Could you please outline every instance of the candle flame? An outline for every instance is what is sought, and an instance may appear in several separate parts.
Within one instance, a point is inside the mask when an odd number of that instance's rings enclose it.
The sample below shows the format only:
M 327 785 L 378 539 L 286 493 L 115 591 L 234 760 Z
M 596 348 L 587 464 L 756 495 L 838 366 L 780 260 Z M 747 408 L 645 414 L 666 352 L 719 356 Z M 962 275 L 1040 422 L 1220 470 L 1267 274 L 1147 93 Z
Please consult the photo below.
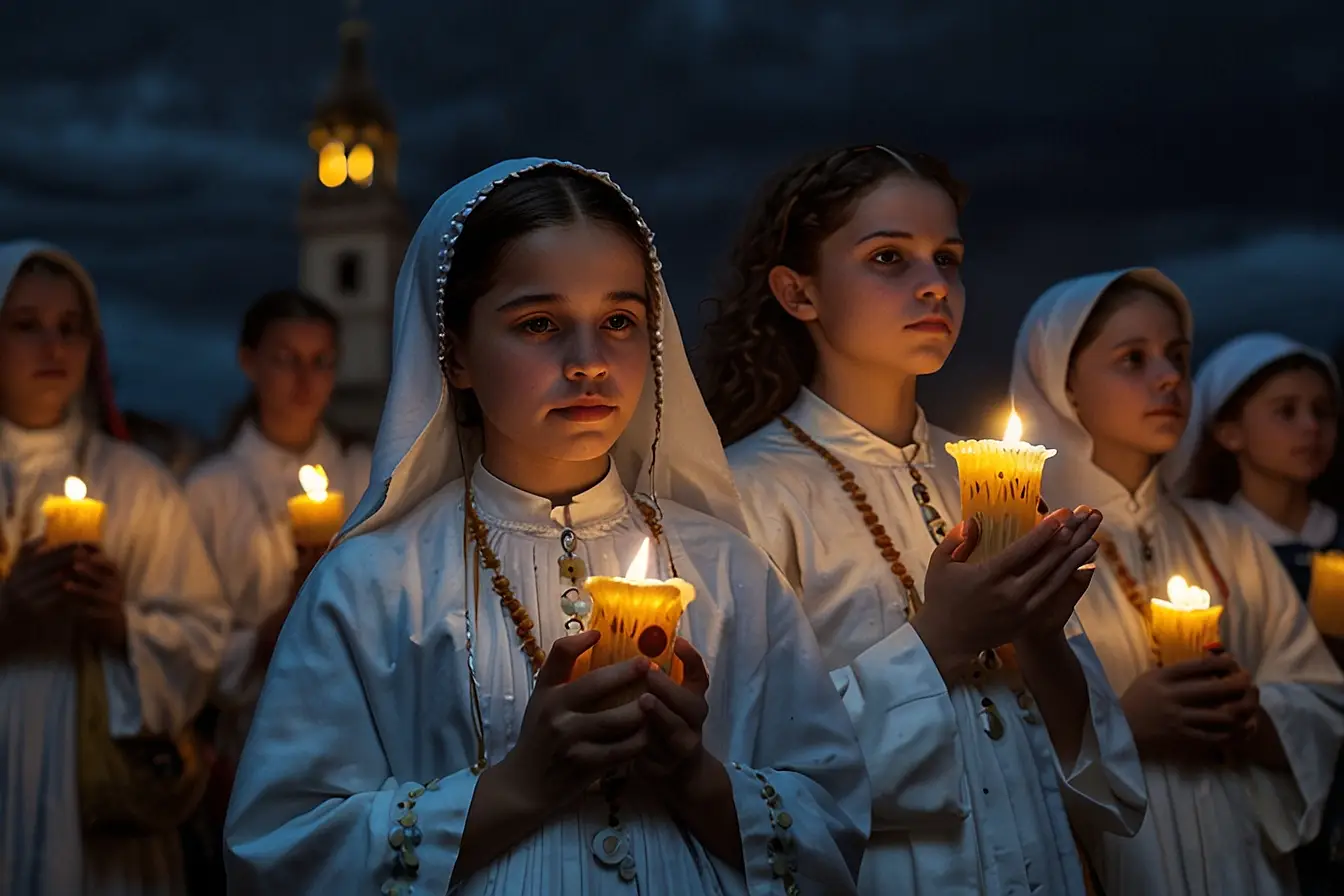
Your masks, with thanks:
M 299 472 L 299 478 L 301 486 L 309 499 L 317 503 L 321 503 L 327 500 L 329 480 L 321 465 L 304 465 Z
M 629 580 L 641 580 L 647 578 L 650 549 L 650 540 L 646 537 L 626 572 L 625 578 Z
M 1004 435 L 1003 441 L 1007 443 L 1021 443 L 1023 434 L 1023 424 L 1021 419 L 1015 409 L 1010 412 Z
M 1177 575 L 1170 578 L 1167 585 L 1168 602 L 1177 609 L 1184 610 L 1198 610 L 1209 609 L 1211 605 L 1210 593 L 1203 589 L 1190 585 L 1184 577 Z
M 65 479 L 64 487 L 64 491 L 66 498 L 72 501 L 80 501 L 86 498 L 87 494 L 87 489 L 86 484 L 78 477 L 74 476 L 70 476 Z

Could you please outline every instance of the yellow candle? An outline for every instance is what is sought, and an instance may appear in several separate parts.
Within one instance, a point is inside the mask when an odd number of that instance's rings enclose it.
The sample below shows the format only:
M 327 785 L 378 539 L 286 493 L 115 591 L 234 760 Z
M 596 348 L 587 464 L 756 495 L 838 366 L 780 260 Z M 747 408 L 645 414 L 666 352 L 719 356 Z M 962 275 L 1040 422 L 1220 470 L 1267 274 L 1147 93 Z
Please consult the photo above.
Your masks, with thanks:
M 1311 580 L 1308 603 L 1312 619 L 1321 633 L 1331 637 L 1344 637 L 1344 552 L 1340 551 L 1317 552 L 1312 557 Z
M 624 577 L 590 576 L 585 583 L 593 608 L 589 628 L 601 632 L 601 638 L 590 653 L 589 669 L 596 669 L 644 655 L 670 676 L 673 672 L 674 645 L 683 611 L 695 598 L 694 586 L 679 578 L 661 580 L 645 578 L 649 565 L 650 541 L 646 538 Z M 638 697 L 644 690 L 643 684 L 613 696 L 604 706 L 618 706 Z
M 343 493 L 328 490 L 329 481 L 322 466 L 304 465 L 299 472 L 299 481 L 305 493 L 288 499 L 288 506 L 295 543 L 302 546 L 325 547 L 337 533 L 345 518 Z
M 976 518 L 981 530 L 979 543 L 969 561 L 983 562 L 996 556 L 1032 529 L 1038 523 L 1038 509 L 1041 496 L 1041 478 L 1045 461 L 1057 452 L 1022 441 L 1023 426 L 1020 418 L 1014 410 L 1010 415 L 1003 440 L 965 440 L 946 444 L 945 448 L 957 461 L 961 491 L 963 519 Z
M 1205 654 L 1212 644 L 1221 644 L 1220 622 L 1223 606 L 1212 606 L 1209 591 L 1191 585 L 1180 575 L 1171 577 L 1167 586 L 1167 599 L 1155 598 L 1150 601 L 1152 636 L 1158 650 L 1158 663 L 1164 666 L 1199 658 Z
M 106 507 L 104 503 L 87 497 L 87 487 L 79 477 L 69 476 L 64 483 L 64 496 L 51 495 L 44 499 L 42 509 L 45 519 L 45 543 L 51 547 L 80 543 L 99 544 L 102 540 L 102 528 Z

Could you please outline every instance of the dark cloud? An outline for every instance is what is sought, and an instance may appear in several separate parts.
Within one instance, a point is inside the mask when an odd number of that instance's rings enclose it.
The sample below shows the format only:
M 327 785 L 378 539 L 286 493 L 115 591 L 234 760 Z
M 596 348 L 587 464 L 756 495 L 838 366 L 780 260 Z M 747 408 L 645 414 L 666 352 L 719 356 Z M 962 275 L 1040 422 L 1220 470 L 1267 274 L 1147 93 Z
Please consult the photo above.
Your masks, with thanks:
M 1202 347 L 1244 326 L 1276 326 L 1327 341 L 1343 330 L 1344 176 L 1337 165 L 1344 70 L 1336 45 L 1344 24 L 1341 5 L 1303 2 L 1233 6 L 1214 2 L 1094 4 L 1038 1 L 766 4 L 742 0 L 456 3 L 401 0 L 364 4 L 374 26 L 370 63 L 402 133 L 402 187 L 416 215 L 458 178 L 506 155 L 558 153 L 612 171 L 644 208 L 658 235 L 680 311 L 692 326 L 736 221 L 759 179 L 787 157 L 822 144 L 883 139 L 947 156 L 975 193 L 968 213 L 970 314 L 962 346 L 927 391 L 940 419 L 973 430 L 1004 389 L 1011 330 L 1033 297 L 1057 278 L 1131 263 L 1162 263 L 1185 284 L 1200 309 Z M 233 324 L 250 297 L 298 275 L 293 218 L 300 183 L 312 173 L 304 123 L 335 69 L 342 4 L 335 0 L 193 5 L 139 0 L 115 4 L 51 0 L 0 10 L 0 237 L 39 234 L 69 246 L 91 266 L 104 290 L 123 394 L 131 404 L 208 427 L 240 387 L 231 367 Z

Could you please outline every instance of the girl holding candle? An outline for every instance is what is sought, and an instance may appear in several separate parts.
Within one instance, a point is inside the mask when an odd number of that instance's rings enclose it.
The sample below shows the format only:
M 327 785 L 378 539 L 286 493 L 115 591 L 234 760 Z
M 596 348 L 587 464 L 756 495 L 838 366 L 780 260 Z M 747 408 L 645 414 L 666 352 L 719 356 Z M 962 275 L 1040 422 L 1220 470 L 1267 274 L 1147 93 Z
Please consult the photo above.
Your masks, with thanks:
M 863 864 L 863 893 L 980 894 L 1081 894 L 1086 882 L 1070 833 L 1070 823 L 1123 832 L 1136 830 L 1144 811 L 1142 779 L 1132 741 L 1098 662 L 1070 616 L 1091 574 L 1077 569 L 1090 558 L 1097 515 L 1058 511 L 1001 556 L 981 564 L 962 563 L 976 546 L 977 528 L 961 526 L 957 464 L 944 448 L 954 437 L 929 425 L 916 401 L 916 379 L 943 366 L 960 328 L 965 300 L 958 270 L 965 252 L 957 221 L 964 194 L 940 161 L 872 145 L 842 150 L 789 168 L 767 186 L 732 255 L 731 286 L 709 331 L 708 401 L 724 440 L 756 536 L 795 587 L 860 737 L 874 789 L 872 841 Z
M 228 611 L 183 495 L 167 470 L 128 442 L 111 397 L 94 288 L 88 274 L 67 254 L 43 243 L 25 242 L 0 245 L 0 558 L 10 574 L 0 585 L 0 892 L 18 894 L 174 894 L 184 892 L 176 830 L 130 835 L 95 831 L 80 790 L 90 750 L 108 738 L 176 737 L 202 705 L 223 646 Z M 80 528 L 78 545 L 43 545 L 43 505 Z M 89 730 L 87 706 L 106 714 L 107 731 Z M 96 512 L 76 513 L 86 502 Z
M 338 319 L 325 305 L 301 291 L 289 289 L 267 293 L 254 302 L 244 316 L 237 358 L 252 387 L 225 451 L 200 465 L 188 479 L 186 489 L 191 509 L 216 565 L 232 612 L 233 621 L 215 692 L 222 711 L 216 736 L 222 762 L 235 765 L 276 639 L 299 588 L 326 546 L 323 538 L 296 538 L 289 502 L 312 506 L 300 477 L 304 466 L 321 467 L 329 494 L 320 502 L 340 517 L 331 517 L 327 540 L 344 519 L 338 503 L 356 500 L 368 486 L 371 456 L 363 446 L 345 447 L 322 423 L 334 387 L 340 334 Z
M 230 885 L 236 892 L 377 889 L 387 892 L 543 894 L 852 892 L 867 825 L 868 792 L 859 751 L 794 598 L 765 556 L 748 541 L 729 471 L 690 372 L 649 233 L 636 208 L 605 175 L 564 163 L 535 159 L 500 163 L 450 189 L 430 210 L 412 243 L 397 286 L 392 382 L 374 455 L 374 482 L 327 556 L 316 566 L 279 640 L 240 768 L 226 834 Z M 678 577 L 695 589 L 674 648 L 684 670 L 679 682 L 640 658 L 574 676 L 575 665 L 610 629 L 582 632 L 592 608 L 582 582 L 590 575 L 620 576 L 645 542 L 651 547 L 648 577 Z M 648 693 L 613 708 L 598 708 L 608 697 L 641 680 Z
M 1154 269 L 1134 269 L 1079 278 L 1053 286 L 1034 305 L 1019 333 L 1012 380 L 1015 405 L 1035 422 L 1035 433 L 1059 453 L 1045 468 L 1045 499 L 1051 503 L 1086 500 L 1106 513 L 1098 577 L 1077 609 L 1124 707 L 1144 762 L 1150 809 L 1143 827 L 1132 840 L 1105 836 L 1090 840 L 1089 850 L 1108 896 L 1164 894 L 1278 894 L 1299 892 L 1290 852 L 1316 835 L 1344 729 L 1344 682 L 1306 614 L 1289 578 L 1266 544 L 1237 515 L 1214 503 L 1178 500 L 1162 487 L 1158 463 L 1179 444 L 1190 406 L 1190 309 L 1178 287 Z M 1168 598 L 1168 582 L 1181 576 L 1189 588 L 1171 587 L 1171 598 L 1196 588 L 1215 606 L 1222 606 L 1221 647 L 1202 658 L 1159 667 L 1154 656 L 1162 634 L 1153 624 L 1152 598 Z
M 1329 356 L 1279 334 L 1257 333 L 1234 338 L 1208 358 L 1195 377 L 1192 419 L 1166 471 L 1186 495 L 1227 505 L 1273 548 L 1304 602 L 1309 601 L 1319 628 L 1338 664 L 1344 667 L 1344 627 L 1337 621 L 1344 616 L 1344 575 L 1332 584 L 1328 579 L 1331 561 L 1344 566 L 1344 554 L 1336 561 L 1324 552 L 1344 550 L 1344 535 L 1335 510 L 1314 499 L 1311 488 L 1327 469 L 1336 446 L 1341 380 Z M 1336 764 L 1333 789 L 1318 838 L 1298 852 L 1298 869 L 1304 892 L 1326 894 L 1344 886 L 1344 764 Z

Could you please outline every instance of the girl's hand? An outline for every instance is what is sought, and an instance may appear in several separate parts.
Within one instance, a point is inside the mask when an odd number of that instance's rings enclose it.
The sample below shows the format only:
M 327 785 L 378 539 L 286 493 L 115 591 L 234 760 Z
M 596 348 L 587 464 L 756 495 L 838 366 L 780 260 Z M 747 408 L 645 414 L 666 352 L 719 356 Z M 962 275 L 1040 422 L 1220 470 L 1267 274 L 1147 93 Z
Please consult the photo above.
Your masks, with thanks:
M 979 527 L 973 519 L 955 527 L 933 553 L 925 582 L 926 602 L 912 623 L 944 678 L 954 675 L 984 651 L 1010 642 L 1023 634 L 1043 629 L 1057 623 L 1061 629 L 1072 611 L 1072 604 L 1082 593 L 1074 579 L 1080 566 L 1090 561 L 1098 548 L 1093 539 L 1100 517 L 1061 510 L 1047 515 L 1033 530 L 995 558 L 979 564 L 967 563 L 979 539 Z
M 673 652 L 682 662 L 684 670 L 682 683 L 678 684 L 659 669 L 651 669 L 648 674 L 648 692 L 639 698 L 639 703 L 648 715 L 653 731 L 652 742 L 646 754 L 640 758 L 636 768 L 652 777 L 667 777 L 696 762 L 704 751 L 701 732 L 709 711 L 706 697 L 710 683 L 707 669 L 702 657 L 687 640 L 678 636 Z
M 533 693 L 528 702 L 517 744 L 497 766 L 518 804 L 528 804 L 534 813 L 544 816 L 578 796 L 606 773 L 637 759 L 649 746 L 648 713 L 640 699 L 613 709 L 590 711 L 591 705 L 649 676 L 649 662 L 643 657 L 616 665 L 600 668 L 569 682 L 575 661 L 599 641 L 599 632 L 587 631 L 580 634 L 562 637 L 555 641 L 537 677 Z
M 1229 656 L 1212 655 L 1206 657 L 1148 671 L 1136 678 L 1121 698 L 1121 705 L 1140 751 L 1150 755 L 1211 756 L 1214 748 L 1226 746 L 1243 730 L 1249 718 L 1243 703 L 1247 698 L 1249 679 Z
M 97 545 L 80 545 L 75 551 L 73 564 L 68 573 L 63 586 L 80 630 L 95 645 L 117 649 L 125 649 L 127 630 L 124 608 L 124 582 L 117 566 Z

